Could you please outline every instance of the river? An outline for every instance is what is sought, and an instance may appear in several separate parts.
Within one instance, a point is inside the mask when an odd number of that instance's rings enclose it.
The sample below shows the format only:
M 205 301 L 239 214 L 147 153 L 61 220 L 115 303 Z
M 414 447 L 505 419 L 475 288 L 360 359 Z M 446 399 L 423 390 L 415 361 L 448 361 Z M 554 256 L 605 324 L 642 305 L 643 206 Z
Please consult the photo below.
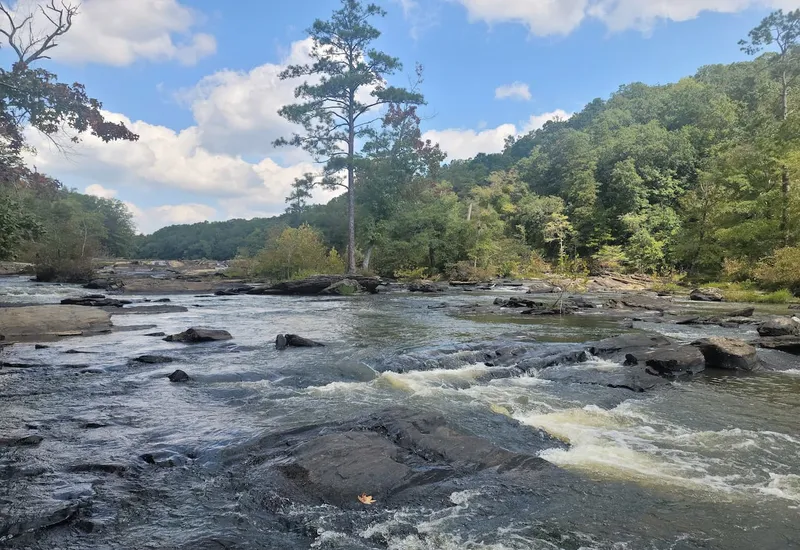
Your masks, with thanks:
M 693 381 L 675 382 L 648 394 L 568 382 L 571 369 L 615 370 L 622 365 L 594 358 L 585 363 L 552 366 L 546 378 L 535 373 L 511 375 L 489 362 L 441 361 L 442 356 L 457 357 L 465 345 L 505 341 L 536 350 L 557 350 L 622 333 L 619 323 L 600 314 L 521 321 L 510 317 L 459 317 L 435 306 L 489 300 L 498 294 L 461 293 L 434 297 L 396 293 L 352 298 L 234 297 L 170 296 L 174 304 L 188 307 L 188 312 L 149 316 L 113 316 L 113 323 L 133 330 L 58 341 L 43 349 L 20 343 L 4 351 L 4 360 L 36 367 L 0 370 L 0 437 L 43 436 L 39 446 L 0 448 L 0 525 L 14 526 L 0 541 L 0 547 L 50 549 L 139 548 L 424 549 L 609 549 L 800 549 L 800 368 L 788 354 L 784 370 L 744 376 L 709 372 Z M 317 426 L 334 426 L 397 408 L 444 417 L 455 429 L 516 453 L 534 454 L 554 466 L 534 482 L 521 482 L 490 472 L 471 472 L 431 486 L 429 502 L 422 487 L 408 500 L 379 499 L 374 505 L 342 507 L 284 494 L 258 458 L 270 441 Z M 68 286 L 45 286 L 11 278 L 0 283 L 0 302 L 53 303 L 81 292 Z M 233 341 L 189 346 L 144 335 L 153 332 L 178 333 L 193 325 L 230 330 Z M 327 347 L 276 351 L 274 341 L 277 333 L 296 333 L 325 343 Z M 718 329 L 654 324 L 648 328 L 688 341 Z M 130 360 L 145 353 L 169 356 L 176 362 L 162 365 L 138 365 Z M 172 384 L 164 377 L 180 368 L 193 378 L 188 384 Z M 531 443 L 540 429 L 553 437 L 553 444 Z

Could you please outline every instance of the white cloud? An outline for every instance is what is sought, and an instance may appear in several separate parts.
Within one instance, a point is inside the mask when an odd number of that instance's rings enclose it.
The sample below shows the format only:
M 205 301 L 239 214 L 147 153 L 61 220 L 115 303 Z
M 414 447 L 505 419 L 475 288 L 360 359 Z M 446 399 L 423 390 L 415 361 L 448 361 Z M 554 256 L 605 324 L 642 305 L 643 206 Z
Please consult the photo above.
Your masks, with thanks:
M 484 21 L 490 24 L 504 22 L 514 22 L 526 25 L 532 33 L 539 35 L 562 34 L 568 34 L 576 28 L 584 19 L 590 2 L 586 0 L 458 0 L 467 10 L 471 21 Z
M 85 194 L 108 199 L 114 198 L 117 194 L 117 191 L 112 189 L 105 189 L 102 185 L 98 184 L 93 184 L 86 187 L 84 191 Z
M 704 12 L 735 13 L 751 8 L 774 9 L 778 8 L 791 9 L 800 7 L 800 1 L 796 0 L 502 0 L 456 0 L 466 8 L 471 21 L 483 21 L 489 24 L 508 22 L 522 24 L 528 27 L 531 33 L 540 36 L 570 34 L 588 18 L 600 20 L 613 32 L 633 28 L 647 31 L 660 20 L 683 21 L 692 19 Z
M 516 99 L 528 101 L 532 99 L 532 95 L 529 88 L 528 84 L 517 82 L 496 88 L 495 93 L 495 99 Z
M 165 205 L 143 209 L 131 202 L 124 202 L 133 215 L 134 222 L 140 232 L 149 234 L 162 227 L 175 224 L 190 224 L 215 219 L 217 215 L 217 210 L 208 205 L 191 203 L 187 204 Z
M 502 151 L 506 138 L 517 134 L 517 127 L 513 124 L 505 124 L 494 128 L 478 131 L 470 129 L 429 130 L 423 134 L 423 140 L 429 140 L 439 144 L 451 160 L 472 158 L 479 153 L 496 153 Z
M 471 158 L 480 153 L 492 154 L 502 152 L 507 138 L 513 136 L 520 136 L 540 128 L 548 121 L 558 119 L 567 120 L 572 115 L 563 110 L 559 109 L 552 112 L 532 116 L 526 121 L 518 126 L 514 124 L 504 124 L 497 127 L 477 131 L 469 129 L 430 130 L 424 133 L 423 139 L 429 139 L 439 144 L 451 160 Z
M 73 27 L 59 42 L 59 46 L 50 52 L 55 59 L 71 63 L 97 63 L 118 66 L 127 66 L 140 59 L 157 62 L 174 60 L 187 65 L 193 65 L 200 59 L 216 52 L 216 40 L 212 35 L 196 31 L 196 27 L 203 21 L 198 12 L 176 0 L 83 0 L 75 17 Z M 49 25 L 37 8 L 45 0 L 20 0 L 13 9 L 20 14 L 36 13 L 34 33 L 38 33 Z
M 294 91 L 297 81 L 280 80 L 279 75 L 288 64 L 299 64 L 308 61 L 312 42 L 307 39 L 294 43 L 282 63 L 261 65 L 247 72 L 224 70 L 203 78 L 194 88 L 180 92 L 178 96 L 179 100 L 191 108 L 199 129 L 199 140 L 208 150 L 223 153 L 266 155 L 274 152 L 273 141 L 278 138 L 290 135 L 295 128 L 277 113 L 281 107 L 295 101 Z

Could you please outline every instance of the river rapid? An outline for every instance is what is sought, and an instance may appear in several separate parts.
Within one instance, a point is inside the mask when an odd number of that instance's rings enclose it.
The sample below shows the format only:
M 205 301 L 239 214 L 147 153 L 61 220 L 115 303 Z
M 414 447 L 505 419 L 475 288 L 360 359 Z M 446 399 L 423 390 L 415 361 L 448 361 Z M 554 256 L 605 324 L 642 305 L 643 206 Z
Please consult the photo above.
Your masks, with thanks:
M 30 368 L 0 368 L 0 439 L 41 435 L 39 445 L 0 449 L 0 547 L 48 549 L 139 548 L 477 550 L 791 549 L 800 547 L 800 367 L 793 356 L 779 354 L 783 370 L 743 376 L 710 372 L 692 381 L 676 382 L 648 393 L 568 382 L 571 369 L 615 370 L 622 366 L 602 359 L 549 367 L 546 378 L 536 373 L 510 375 L 492 362 L 448 360 L 481 343 L 506 342 L 544 353 L 619 334 L 627 329 L 600 313 L 562 318 L 458 317 L 437 306 L 490 300 L 503 293 L 457 293 L 432 297 L 398 293 L 348 298 L 307 298 L 264 296 L 199 297 L 170 295 L 173 303 L 190 309 L 182 314 L 113 316 L 114 325 L 132 330 L 48 343 L 48 349 L 20 343 L 3 351 L 3 360 Z M 432 490 L 428 500 L 423 486 L 412 499 L 396 503 L 385 497 L 372 505 L 337 506 L 284 493 L 259 458 L 287 434 L 302 434 L 311 427 L 345 424 L 391 408 L 440 416 L 456 429 L 507 450 L 543 458 L 553 468 L 529 484 L 498 475 L 470 472 Z M 58 303 L 63 297 L 83 294 L 77 287 L 36 285 L 21 279 L 0 280 L 0 303 Z M 233 341 L 189 346 L 146 335 L 155 331 L 174 334 L 196 325 L 231 331 Z M 654 324 L 647 328 L 687 342 L 725 329 Z M 326 343 L 326 348 L 275 350 L 277 333 L 294 333 Z M 131 359 L 146 354 L 169 356 L 175 362 L 161 365 L 136 364 Z M 171 384 L 165 377 L 180 368 L 193 378 L 186 384 Z M 552 444 L 542 446 L 540 429 L 552 436 Z

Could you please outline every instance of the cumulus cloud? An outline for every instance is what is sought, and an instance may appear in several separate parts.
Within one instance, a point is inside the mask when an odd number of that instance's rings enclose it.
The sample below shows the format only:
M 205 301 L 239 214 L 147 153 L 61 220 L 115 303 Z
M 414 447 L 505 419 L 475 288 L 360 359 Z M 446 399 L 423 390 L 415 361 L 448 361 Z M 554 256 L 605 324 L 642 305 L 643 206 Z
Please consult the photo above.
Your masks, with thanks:
M 511 84 L 498 87 L 495 91 L 495 99 L 515 99 L 528 101 L 532 99 L 532 95 L 529 88 L 528 84 L 517 82 Z
M 188 224 L 217 219 L 217 210 L 208 205 L 191 203 L 172 205 L 165 205 L 144 209 L 131 202 L 124 202 L 133 216 L 133 220 L 140 233 L 149 234 L 167 225 L 180 224 Z
M 200 59 L 216 52 L 216 41 L 213 35 L 196 31 L 203 18 L 199 13 L 177 0 L 82 0 L 71 30 L 59 40 L 59 46 L 52 51 L 52 56 L 58 60 L 70 63 L 97 63 L 118 66 L 129 65 L 140 59 L 156 62 L 175 61 L 187 65 L 193 65 Z M 24 15 L 36 13 L 33 31 L 37 35 L 49 25 L 37 7 L 45 0 L 21 0 L 14 5 L 14 11 Z
M 612 31 L 620 31 L 632 28 L 647 31 L 660 20 L 685 21 L 694 18 L 704 12 L 735 13 L 751 8 L 774 9 L 778 8 L 791 9 L 800 7 L 800 1 L 795 0 L 507 0 L 456 0 L 465 7 L 470 21 L 483 21 L 489 24 L 508 22 L 523 24 L 536 36 L 568 35 L 589 18 L 601 21 Z
M 468 159 L 480 153 L 497 153 L 502 152 L 507 138 L 523 135 L 540 128 L 549 120 L 565 120 L 570 118 L 572 114 L 560 109 L 551 112 L 538 115 L 533 115 L 526 121 L 518 125 L 512 124 L 504 124 L 494 128 L 489 128 L 479 131 L 471 129 L 460 129 L 430 130 L 424 133 L 423 138 L 438 142 L 450 159 Z
M 102 185 L 98 184 L 93 184 L 88 186 L 84 190 L 85 194 L 107 199 L 113 198 L 117 195 L 117 191 L 112 189 L 105 189 Z
M 290 135 L 295 127 L 280 116 L 277 111 L 283 106 L 295 101 L 294 92 L 297 82 L 278 78 L 280 74 L 288 64 L 301 64 L 310 60 L 311 40 L 307 39 L 293 43 L 285 59 L 279 64 L 268 63 L 247 71 L 223 70 L 203 78 L 195 87 L 180 92 L 177 98 L 191 109 L 198 126 L 198 138 L 207 149 L 212 152 L 264 155 L 276 152 L 272 144 L 277 138 Z

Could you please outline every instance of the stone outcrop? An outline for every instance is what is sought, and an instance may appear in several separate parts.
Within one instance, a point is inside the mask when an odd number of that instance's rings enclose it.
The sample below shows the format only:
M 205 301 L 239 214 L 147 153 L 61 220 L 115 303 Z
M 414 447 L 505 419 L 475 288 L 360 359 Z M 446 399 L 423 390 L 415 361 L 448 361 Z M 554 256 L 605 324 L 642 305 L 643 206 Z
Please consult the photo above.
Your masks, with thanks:
M 720 369 L 750 371 L 756 370 L 759 366 L 756 347 L 740 340 L 721 337 L 711 337 L 696 341 L 692 345 L 697 347 L 704 356 L 707 367 Z
M 319 275 L 304 279 L 284 282 L 269 286 L 250 290 L 245 294 L 258 295 L 317 295 L 340 281 L 347 279 L 356 281 L 366 292 L 373 293 L 377 293 L 378 287 L 384 284 L 383 280 L 377 277 L 373 277 L 336 275 Z
M 711 287 L 706 288 L 696 289 L 691 292 L 689 297 L 692 301 L 715 302 L 721 302 L 725 300 L 723 291 L 717 288 Z

